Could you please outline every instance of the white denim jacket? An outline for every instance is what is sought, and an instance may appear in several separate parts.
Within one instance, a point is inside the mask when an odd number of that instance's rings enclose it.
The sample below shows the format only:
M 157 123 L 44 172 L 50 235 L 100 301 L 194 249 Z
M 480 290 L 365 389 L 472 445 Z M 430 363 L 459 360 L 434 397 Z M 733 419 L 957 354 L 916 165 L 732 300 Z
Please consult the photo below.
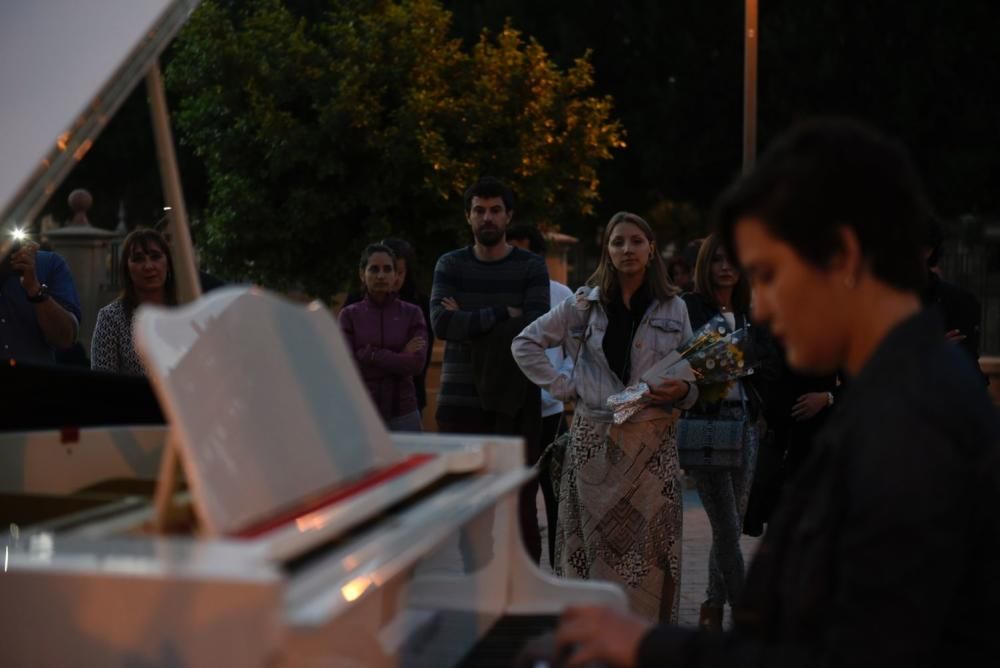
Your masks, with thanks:
M 611 414 L 605 403 L 608 397 L 626 388 L 611 369 L 603 351 L 603 341 L 608 324 L 607 314 L 599 299 L 599 288 L 581 287 L 573 295 L 527 326 L 514 340 L 511 347 L 515 359 L 527 378 L 562 401 L 578 398 L 575 409 L 597 421 L 611 421 Z M 654 301 L 643 317 L 634 335 L 629 378 L 635 379 L 693 335 L 685 302 L 678 296 L 665 301 Z M 697 385 L 692 385 L 689 394 L 675 406 L 668 404 L 657 404 L 638 413 L 629 420 L 638 421 L 661 418 L 674 408 L 689 409 L 698 399 Z M 568 358 L 575 360 L 584 341 L 572 378 L 554 368 L 544 353 L 547 348 L 563 345 Z

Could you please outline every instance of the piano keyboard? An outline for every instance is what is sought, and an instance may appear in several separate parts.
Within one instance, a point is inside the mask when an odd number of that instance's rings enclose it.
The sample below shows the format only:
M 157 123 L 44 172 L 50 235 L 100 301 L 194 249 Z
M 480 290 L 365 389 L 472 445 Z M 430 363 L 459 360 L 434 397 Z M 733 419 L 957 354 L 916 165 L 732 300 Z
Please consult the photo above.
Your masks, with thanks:
M 461 661 L 458 668 L 509 668 L 514 665 L 514 660 L 527 642 L 532 639 L 555 630 L 559 617 L 555 615 L 505 615 L 499 619 L 490 630 Z

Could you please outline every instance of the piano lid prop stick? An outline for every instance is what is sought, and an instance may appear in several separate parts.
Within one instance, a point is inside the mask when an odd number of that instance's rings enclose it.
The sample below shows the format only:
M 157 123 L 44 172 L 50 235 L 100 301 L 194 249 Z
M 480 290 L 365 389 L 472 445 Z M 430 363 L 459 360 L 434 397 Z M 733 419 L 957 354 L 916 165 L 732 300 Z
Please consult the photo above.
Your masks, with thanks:
M 152 122 L 165 201 L 170 208 L 168 214 L 176 280 L 178 302 L 182 304 L 196 300 L 201 293 L 190 234 L 187 215 L 169 120 L 169 115 L 161 72 L 158 62 L 151 67 L 146 77 L 147 91 L 149 96 Z M 171 437 L 167 439 L 162 457 L 155 498 L 155 513 L 153 525 L 157 532 L 163 532 L 168 525 L 172 502 L 178 479 L 179 455 Z
M 173 496 L 178 483 L 179 464 L 178 459 L 178 450 L 174 443 L 174 433 L 172 428 L 168 433 L 160 463 L 154 499 L 154 514 L 152 527 L 155 533 L 160 534 L 167 533 L 171 514 Z
M 169 207 L 168 216 L 175 275 L 177 280 L 177 303 L 183 304 L 197 299 L 201 292 L 190 233 L 188 219 L 170 125 L 169 115 L 161 72 L 158 64 L 154 64 L 148 73 L 146 80 L 151 110 L 151 115 L 165 201 Z

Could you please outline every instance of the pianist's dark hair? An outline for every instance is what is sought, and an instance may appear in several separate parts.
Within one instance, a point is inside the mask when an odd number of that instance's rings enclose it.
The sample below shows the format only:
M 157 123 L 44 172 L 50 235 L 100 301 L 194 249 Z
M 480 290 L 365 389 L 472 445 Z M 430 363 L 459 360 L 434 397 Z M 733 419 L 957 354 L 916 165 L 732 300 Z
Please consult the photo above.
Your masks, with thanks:
M 930 210 L 919 179 L 905 147 L 862 122 L 838 118 L 821 118 L 801 123 L 775 140 L 751 171 L 736 181 L 721 197 L 714 212 L 716 230 L 733 260 L 739 257 L 733 251 L 733 231 L 740 219 L 757 218 L 772 236 L 790 245 L 802 259 L 819 268 L 826 268 L 842 247 L 840 233 L 842 227 L 852 228 L 875 277 L 901 290 L 919 292 L 923 287 L 927 272 L 922 252 L 926 243 Z
M 140 302 L 130 275 L 128 264 L 128 259 L 136 247 L 148 253 L 151 247 L 155 247 L 165 255 L 167 262 L 167 274 L 164 288 L 166 305 L 177 305 L 176 283 L 171 250 L 169 244 L 161 233 L 151 228 L 139 228 L 132 231 L 125 239 L 121 248 L 119 267 L 119 276 L 122 289 L 119 298 L 123 303 L 130 315 Z

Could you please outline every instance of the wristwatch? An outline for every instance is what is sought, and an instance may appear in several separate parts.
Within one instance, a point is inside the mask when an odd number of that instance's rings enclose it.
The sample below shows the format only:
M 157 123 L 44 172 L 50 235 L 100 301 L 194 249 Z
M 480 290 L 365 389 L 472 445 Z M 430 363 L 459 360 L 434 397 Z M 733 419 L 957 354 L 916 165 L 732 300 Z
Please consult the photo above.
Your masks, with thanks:
M 29 295 L 27 298 L 30 303 L 36 304 L 41 303 L 45 301 L 49 298 L 48 287 L 46 284 L 42 283 L 38 291 L 35 295 Z

